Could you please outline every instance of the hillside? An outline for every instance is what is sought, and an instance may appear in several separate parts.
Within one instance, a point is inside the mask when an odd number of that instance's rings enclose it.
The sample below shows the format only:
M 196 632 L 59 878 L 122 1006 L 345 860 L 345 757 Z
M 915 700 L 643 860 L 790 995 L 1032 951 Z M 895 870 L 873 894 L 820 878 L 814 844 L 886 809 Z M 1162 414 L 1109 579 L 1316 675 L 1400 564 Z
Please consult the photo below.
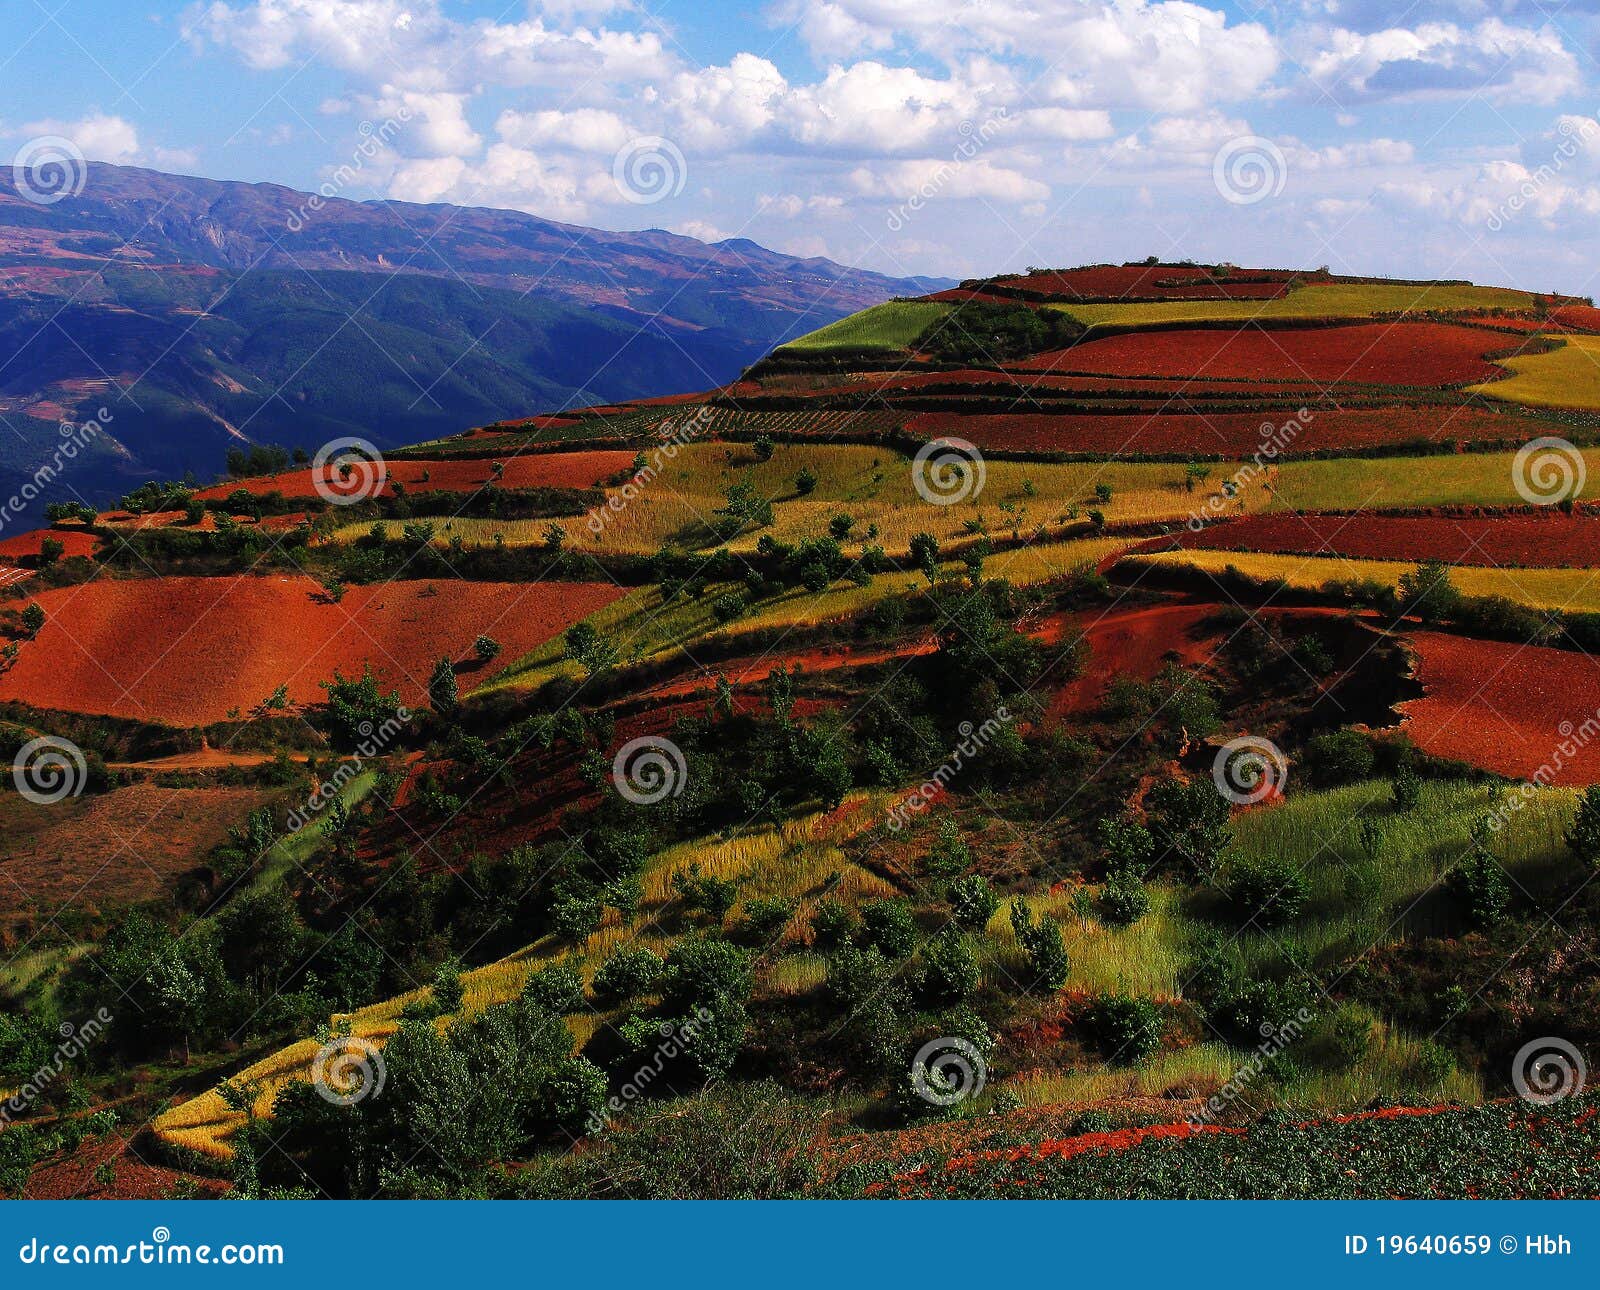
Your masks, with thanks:
M 1396 282 L 1290 270 L 1144 262 L 1000 276 L 871 306 L 778 344 L 740 376 L 694 392 L 573 407 L 558 398 L 368 459 L 140 491 L 0 544 L 0 724 L 26 790 L 0 796 L 10 1038 L 0 1082 L 22 1081 L 63 1023 L 122 1000 L 97 1043 L 5 1133 L 0 1186 L 41 1195 L 228 1189 L 245 1196 L 1453 1197 L 1597 1195 L 1589 1057 L 1600 1051 L 1600 789 L 1600 515 L 1588 480 L 1600 468 L 1599 369 L 1571 360 L 1600 337 L 1589 301 L 1458 282 Z
M 355 434 L 387 448 L 542 406 L 557 407 L 655 395 L 728 380 L 778 342 L 886 297 L 928 285 L 777 254 L 740 238 L 713 245 L 659 231 L 621 234 L 561 224 L 516 212 L 318 198 L 276 185 L 220 182 L 95 163 L 79 196 L 45 207 L 23 200 L 9 171 L 0 176 L 0 413 L 19 440 L 0 464 L 0 491 L 9 494 L 51 455 L 59 423 L 108 408 L 114 420 L 62 487 L 100 504 L 149 476 L 218 475 L 228 448 L 253 442 L 311 449 L 333 437 Z

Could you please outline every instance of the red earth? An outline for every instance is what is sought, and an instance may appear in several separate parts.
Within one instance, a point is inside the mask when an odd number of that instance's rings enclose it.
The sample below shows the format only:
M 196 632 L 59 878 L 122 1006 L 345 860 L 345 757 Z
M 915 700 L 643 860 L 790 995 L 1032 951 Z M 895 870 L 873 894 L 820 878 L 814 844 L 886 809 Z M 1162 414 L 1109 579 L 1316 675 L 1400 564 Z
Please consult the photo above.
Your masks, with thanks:
M 1440 443 L 1521 442 L 1542 432 L 1545 424 L 1524 417 L 1452 406 L 1422 406 L 1367 410 L 1309 411 L 1309 417 L 1300 417 L 1296 408 L 1254 413 L 1223 412 L 1090 414 L 969 414 L 938 412 L 920 414 L 907 422 L 908 433 L 928 438 L 955 435 L 984 448 L 1018 451 L 1143 455 L 1203 454 L 1247 458 L 1274 442 L 1284 458 L 1322 451 L 1384 446 L 1423 441 Z
M 506 488 L 556 487 L 592 489 L 599 480 L 631 466 L 634 453 L 621 450 L 586 450 L 567 453 L 524 453 L 499 459 L 505 470 L 497 485 Z M 382 492 L 392 495 L 396 481 L 412 493 L 432 491 L 472 491 L 495 482 L 491 469 L 495 459 L 406 460 L 387 461 L 387 481 Z M 277 491 L 290 498 L 312 498 L 318 496 L 310 468 L 225 483 L 198 492 L 202 499 L 222 498 L 241 488 L 257 496 Z
M 0 677 L 0 696 L 43 708 L 96 713 L 188 726 L 223 721 L 231 709 L 248 712 L 285 684 L 292 704 L 316 704 L 326 697 L 318 684 L 335 673 L 359 676 L 365 663 L 409 705 L 422 705 L 428 676 L 438 657 L 455 658 L 462 691 L 472 689 L 530 650 L 624 593 L 614 584 L 415 581 L 351 587 L 336 605 L 308 578 L 276 575 L 94 582 L 42 593 L 37 599 L 48 620 L 34 639 L 23 642 L 16 663 Z M 502 643 L 503 653 L 486 666 L 470 658 L 477 635 L 486 633 Z
M 1579 330 L 1600 332 L 1600 309 L 1591 306 L 1575 305 L 1568 305 L 1551 310 L 1551 316 L 1556 322 Z
M 1195 265 L 1092 265 L 1072 270 L 1039 272 L 996 283 L 1001 288 L 1013 287 L 1074 301 L 1168 298 L 1177 299 L 1277 298 L 1286 292 L 1288 280 L 1296 275 L 1286 271 L 1239 270 L 1225 278 L 1213 279 L 1207 270 Z
M 25 558 L 38 557 L 41 544 L 46 538 L 52 538 L 62 543 L 65 557 L 82 556 L 92 556 L 98 546 L 98 538 L 93 534 L 80 529 L 40 529 L 0 540 L 0 563 L 12 563 Z
M 1600 780 L 1600 662 L 1580 652 L 1473 639 L 1445 633 L 1418 631 L 1408 637 L 1417 654 L 1416 674 L 1424 689 L 1424 697 L 1401 704 L 1407 735 L 1426 753 L 1463 762 L 1516 779 L 1540 778 L 1556 785 L 1587 786 Z
M 1506 375 L 1507 370 L 1482 358 L 1485 353 L 1505 351 L 1507 341 L 1479 328 L 1432 322 L 1385 322 L 1328 327 L 1272 329 L 1251 326 L 1235 329 L 1177 329 L 1133 332 L 1041 354 L 1016 365 L 1021 369 L 1111 375 L 1313 380 L 1432 387 L 1487 381 Z
M 1280 514 L 1252 516 L 1177 535 L 1177 542 L 1189 549 L 1233 550 L 1410 561 L 1433 558 L 1452 564 L 1491 567 L 1600 567 L 1600 516 L 1551 512 L 1445 514 L 1400 516 L 1377 513 L 1340 514 Z

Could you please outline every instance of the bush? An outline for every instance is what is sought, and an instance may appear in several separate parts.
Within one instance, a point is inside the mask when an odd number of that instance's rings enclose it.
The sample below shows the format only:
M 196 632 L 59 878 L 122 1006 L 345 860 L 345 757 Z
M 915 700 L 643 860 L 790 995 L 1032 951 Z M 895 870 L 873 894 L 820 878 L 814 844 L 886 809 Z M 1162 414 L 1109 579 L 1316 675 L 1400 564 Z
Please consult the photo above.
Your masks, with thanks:
M 1070 963 L 1059 924 L 1050 916 L 1042 916 L 1036 923 L 1026 903 L 1021 897 L 1013 900 L 1010 907 L 1010 918 L 1017 941 L 1029 958 L 1028 988 L 1043 992 L 1053 992 L 1065 983 L 1070 969 Z
M 1310 894 L 1308 881 L 1296 866 L 1286 861 L 1267 859 L 1235 862 L 1228 870 L 1226 881 L 1227 899 L 1236 919 L 1242 927 L 1252 923 L 1261 928 L 1275 928 L 1295 921 L 1301 914 Z
M 1600 784 L 1585 789 L 1579 800 L 1579 806 L 1571 825 L 1565 835 L 1565 842 L 1576 857 L 1591 868 L 1600 868 Z
M 36 636 L 46 623 L 46 614 L 42 607 L 31 601 L 21 612 L 21 622 L 29 637 Z
M 1000 906 L 1000 900 L 982 874 L 972 874 L 957 879 L 950 884 L 948 893 L 954 919 L 962 927 L 976 931 L 983 930 Z
M 1099 908 L 1102 921 L 1113 927 L 1125 927 L 1133 925 L 1150 910 L 1150 897 L 1144 885 L 1132 870 L 1121 869 L 1114 872 L 1105 883 L 1099 898 Z
M 730 591 L 715 598 L 711 603 L 711 612 L 715 620 L 720 624 L 727 624 L 744 616 L 748 609 L 748 599 L 742 591 Z
M 488 635 L 479 635 L 474 642 L 474 654 L 480 662 L 487 663 L 496 658 L 501 652 L 501 645 Z
M 626 946 L 615 951 L 606 959 L 593 978 L 593 987 L 597 996 L 607 1000 L 618 1001 L 634 998 L 651 990 L 660 979 L 664 966 L 659 956 L 646 947 Z
M 1422 780 L 1408 760 L 1401 763 L 1396 772 L 1392 786 L 1392 797 L 1396 809 L 1402 811 L 1410 811 L 1419 804 L 1422 790 Z
M 929 1001 L 937 1005 L 956 1003 L 968 997 L 977 989 L 980 979 L 979 967 L 975 956 L 958 930 L 951 928 L 943 931 L 931 939 L 922 949 L 923 989 Z
M 908 904 L 902 900 L 876 900 L 865 905 L 862 912 L 865 936 L 868 944 L 876 948 L 887 958 L 898 959 L 908 957 L 917 946 L 918 928 Z
M 781 934 L 795 912 L 795 904 L 779 897 L 752 899 L 746 903 L 741 931 L 749 939 L 760 944 L 771 942 Z
M 855 928 L 855 921 L 848 909 L 835 899 L 828 898 L 819 901 L 812 917 L 811 924 L 815 946 L 825 949 L 836 947 L 848 940 Z
M 1123 995 L 1101 995 L 1089 1011 L 1088 1022 L 1097 1042 L 1111 1063 L 1127 1065 L 1139 1064 L 1159 1050 L 1164 1029 L 1164 1022 L 1160 1010 L 1149 1000 Z
M 795 477 L 794 481 L 796 490 L 802 496 L 811 494 L 818 487 L 819 480 L 816 474 L 808 468 L 802 467 Z
M 1369 778 L 1373 774 L 1374 754 L 1370 742 L 1365 736 L 1355 730 L 1339 730 L 1318 735 L 1307 744 L 1305 763 L 1313 785 L 1319 788 L 1329 788 Z
M 1451 871 L 1447 879 L 1447 889 L 1462 908 L 1465 916 L 1472 925 L 1481 929 L 1491 929 L 1503 919 L 1511 899 L 1510 884 L 1501 866 L 1480 842 Z
M 563 961 L 548 966 L 530 975 L 524 987 L 523 994 L 528 1000 L 552 1014 L 559 1016 L 576 1014 L 585 1010 L 582 978 L 576 968 Z

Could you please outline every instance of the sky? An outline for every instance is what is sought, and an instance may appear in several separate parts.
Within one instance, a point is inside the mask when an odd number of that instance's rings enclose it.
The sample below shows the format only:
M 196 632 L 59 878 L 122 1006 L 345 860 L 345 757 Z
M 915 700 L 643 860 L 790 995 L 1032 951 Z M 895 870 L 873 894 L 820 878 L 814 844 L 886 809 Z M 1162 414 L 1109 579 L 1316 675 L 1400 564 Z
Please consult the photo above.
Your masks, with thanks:
M 439 0 L 4 0 L 0 5 L 0 162 L 66 144 L 88 158 L 224 179 L 275 182 L 334 196 L 499 206 L 606 229 L 664 228 L 714 241 L 733 236 L 884 272 L 957 277 L 1155 256 L 1482 282 L 1600 296 L 1600 0 L 1419 0 L 1302 0 L 1201 4 L 1178 0 Z

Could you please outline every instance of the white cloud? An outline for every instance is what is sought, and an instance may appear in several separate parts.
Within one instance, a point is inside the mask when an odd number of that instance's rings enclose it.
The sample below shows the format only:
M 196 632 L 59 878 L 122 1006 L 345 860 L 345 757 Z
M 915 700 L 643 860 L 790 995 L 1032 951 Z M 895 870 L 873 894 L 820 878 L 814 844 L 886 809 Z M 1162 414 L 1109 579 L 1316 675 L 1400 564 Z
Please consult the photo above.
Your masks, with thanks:
M 21 134 L 31 136 L 55 135 L 71 140 L 88 160 L 125 164 L 134 164 L 143 157 L 136 128 L 122 117 L 95 113 L 75 121 L 45 119 L 24 124 L 20 129 Z
M 1365 34 L 1343 29 L 1317 32 L 1305 38 L 1315 44 L 1304 60 L 1311 79 L 1334 100 L 1385 98 L 1403 100 L 1481 95 L 1501 101 L 1548 102 L 1577 89 L 1581 83 L 1576 60 L 1554 28 L 1530 29 L 1491 19 L 1469 28 L 1446 22 L 1425 24 L 1414 29 L 1392 28 Z

